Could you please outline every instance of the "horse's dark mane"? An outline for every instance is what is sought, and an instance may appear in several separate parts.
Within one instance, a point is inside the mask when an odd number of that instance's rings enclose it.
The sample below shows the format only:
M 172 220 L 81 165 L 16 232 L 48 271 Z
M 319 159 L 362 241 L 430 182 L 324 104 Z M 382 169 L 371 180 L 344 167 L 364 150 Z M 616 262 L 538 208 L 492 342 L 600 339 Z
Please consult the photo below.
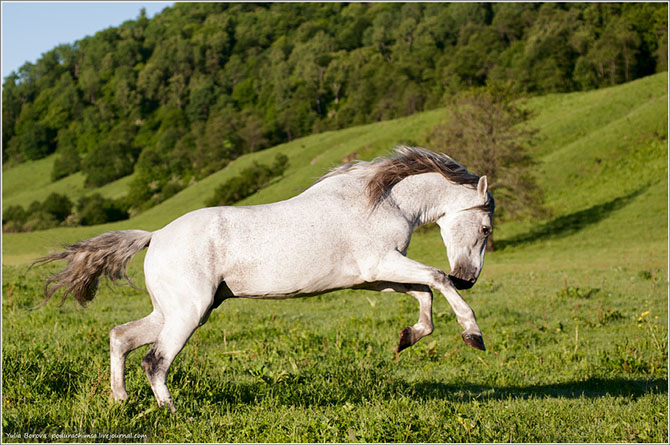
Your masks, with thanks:
M 420 148 L 404 146 L 399 146 L 394 149 L 395 153 L 390 157 L 380 157 L 368 162 L 359 162 L 347 163 L 332 170 L 317 182 L 336 175 L 351 173 L 357 173 L 369 177 L 366 189 L 371 206 L 375 207 L 383 200 L 393 186 L 408 176 L 426 173 L 439 173 L 452 183 L 476 187 L 479 179 L 477 175 L 471 173 L 464 167 L 446 155 L 436 153 Z

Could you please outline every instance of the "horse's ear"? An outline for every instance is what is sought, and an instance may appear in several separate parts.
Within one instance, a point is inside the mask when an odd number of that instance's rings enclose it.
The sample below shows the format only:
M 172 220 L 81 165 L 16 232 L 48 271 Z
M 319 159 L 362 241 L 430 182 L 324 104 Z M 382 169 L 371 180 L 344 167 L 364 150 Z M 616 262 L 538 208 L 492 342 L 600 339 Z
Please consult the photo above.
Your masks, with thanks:
M 477 190 L 480 197 L 485 198 L 486 198 L 487 188 L 488 187 L 487 182 L 487 178 L 486 176 L 482 176 L 479 180 L 477 187 Z

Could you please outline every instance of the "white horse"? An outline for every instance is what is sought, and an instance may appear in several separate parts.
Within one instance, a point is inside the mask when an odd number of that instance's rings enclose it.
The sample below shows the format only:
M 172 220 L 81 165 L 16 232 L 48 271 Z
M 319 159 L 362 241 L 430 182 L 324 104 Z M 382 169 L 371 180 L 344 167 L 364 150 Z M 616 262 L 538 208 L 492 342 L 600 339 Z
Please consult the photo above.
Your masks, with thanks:
M 100 275 L 115 279 L 125 277 L 126 264 L 136 252 L 148 246 L 144 264 L 145 282 L 155 309 L 148 316 L 113 328 L 110 333 L 111 376 L 112 397 L 117 400 L 127 399 L 124 376 L 125 359 L 129 352 L 143 345 L 154 343 L 141 362 L 159 405 L 175 410 L 166 382 L 166 375 L 175 358 L 198 326 L 206 322 L 211 311 L 228 298 L 286 298 L 319 294 L 338 289 L 350 288 L 407 293 L 419 301 L 419 318 L 417 323 L 402 330 L 396 352 L 405 349 L 433 331 L 431 287 L 437 289 L 446 297 L 463 329 L 462 337 L 468 345 L 484 350 L 484 342 L 473 311 L 456 290 L 472 287 L 481 272 L 487 239 L 492 230 L 493 200 L 487 189 L 486 177 L 477 177 L 449 157 L 418 148 L 398 147 L 392 157 L 346 164 L 331 171 L 302 193 L 285 201 L 259 206 L 205 208 L 188 213 L 155 232 L 132 230 L 109 232 L 70 246 L 66 250 L 41 258 L 38 262 L 66 259 L 69 263 L 64 270 L 48 279 L 45 287 L 46 301 L 60 288 L 65 287 L 63 301 L 70 293 L 83 305 L 94 298 Z M 440 270 L 407 258 L 406 253 L 413 232 L 418 226 L 437 221 L 452 269 L 449 276 Z

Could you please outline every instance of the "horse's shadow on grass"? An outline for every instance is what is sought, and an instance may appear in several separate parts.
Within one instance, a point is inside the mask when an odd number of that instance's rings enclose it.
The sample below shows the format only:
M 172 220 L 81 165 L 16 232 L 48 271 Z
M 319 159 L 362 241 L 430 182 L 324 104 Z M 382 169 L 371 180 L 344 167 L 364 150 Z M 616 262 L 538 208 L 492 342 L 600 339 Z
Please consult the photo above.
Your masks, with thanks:
M 457 402 L 475 400 L 480 401 L 543 399 L 559 398 L 566 399 L 621 397 L 636 399 L 648 394 L 668 394 L 668 379 L 590 378 L 585 380 L 560 383 L 520 386 L 502 386 L 461 383 L 446 383 L 425 381 L 409 383 L 402 380 L 391 380 L 374 389 L 374 393 L 357 385 L 341 381 L 333 386 L 331 391 L 321 386 L 312 388 L 305 380 L 289 382 L 271 387 L 261 382 L 229 383 L 215 393 L 204 397 L 215 404 L 238 405 L 254 404 L 265 398 L 272 398 L 281 405 L 324 406 L 336 406 L 348 402 L 356 404 L 373 399 L 393 400 L 402 395 L 417 401 L 443 400 Z M 205 395 L 191 394 L 197 399 Z
M 595 224 L 605 219 L 612 213 L 624 207 L 647 190 L 649 186 L 649 184 L 626 195 L 615 198 L 607 202 L 593 206 L 589 208 L 566 215 L 559 216 L 525 233 L 520 234 L 508 239 L 496 240 L 495 247 L 501 250 L 505 248 L 536 242 L 540 240 L 555 237 L 564 237 L 575 233 L 590 225 Z
M 430 382 L 418 382 L 410 385 L 417 397 L 427 400 L 435 399 L 462 400 L 476 399 L 480 401 L 493 400 L 544 398 L 563 398 L 567 399 L 613 397 L 629 397 L 635 399 L 648 394 L 668 394 L 668 380 L 659 378 L 648 380 L 644 379 L 604 378 L 590 378 L 586 380 L 560 383 L 522 386 L 492 386 L 473 384 L 449 384 Z

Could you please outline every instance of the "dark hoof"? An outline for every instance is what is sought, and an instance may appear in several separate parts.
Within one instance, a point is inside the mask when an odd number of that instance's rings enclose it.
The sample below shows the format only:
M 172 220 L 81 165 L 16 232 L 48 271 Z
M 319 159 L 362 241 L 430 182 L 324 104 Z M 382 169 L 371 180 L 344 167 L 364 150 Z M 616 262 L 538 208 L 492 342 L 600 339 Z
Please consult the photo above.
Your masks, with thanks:
M 483 340 L 482 335 L 462 333 L 462 337 L 465 343 L 470 346 L 483 351 L 486 350 L 484 344 Z
M 400 352 L 413 344 L 412 341 L 412 332 L 411 327 L 405 327 L 401 332 L 398 345 L 396 349 L 396 353 Z

